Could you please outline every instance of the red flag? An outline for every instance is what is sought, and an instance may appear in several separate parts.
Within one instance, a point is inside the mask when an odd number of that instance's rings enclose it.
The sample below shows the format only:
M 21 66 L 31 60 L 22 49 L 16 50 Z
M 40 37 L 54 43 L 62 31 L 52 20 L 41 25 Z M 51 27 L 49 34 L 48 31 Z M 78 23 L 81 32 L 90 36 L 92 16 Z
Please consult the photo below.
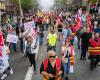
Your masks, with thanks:
M 91 28 L 92 27 L 91 18 L 91 14 L 88 14 L 88 16 L 86 26 L 87 27 Z
M 0 57 L 2 57 L 2 50 L 4 42 L 3 37 L 3 35 L 1 31 L 0 32 Z
M 77 22 L 76 24 L 73 28 L 73 32 L 75 33 L 79 30 L 81 26 L 81 21 L 79 17 L 77 20 Z

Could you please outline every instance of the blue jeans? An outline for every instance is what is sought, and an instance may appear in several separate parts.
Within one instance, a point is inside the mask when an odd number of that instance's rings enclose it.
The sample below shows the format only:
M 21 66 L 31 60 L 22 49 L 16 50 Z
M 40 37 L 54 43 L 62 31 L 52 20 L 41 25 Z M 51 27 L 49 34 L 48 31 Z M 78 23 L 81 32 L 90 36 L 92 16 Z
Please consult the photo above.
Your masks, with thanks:
M 42 46 L 43 44 L 43 35 L 39 35 L 39 45 Z
M 10 47 L 11 45 L 11 50 L 13 47 L 14 52 L 17 52 L 16 47 L 16 43 L 11 43 Z
M 80 49 L 80 37 L 78 37 L 78 49 Z
M 46 30 L 48 30 L 49 26 L 49 24 L 46 24 Z
M 69 74 L 70 66 L 70 62 L 68 58 L 68 63 L 64 63 L 63 66 L 64 64 L 64 72 L 65 74 Z
M 50 50 L 54 50 L 56 53 L 56 46 L 57 45 L 53 46 L 48 45 L 47 48 L 47 52 Z
M 20 46 L 22 53 L 24 48 L 23 46 L 25 44 L 23 42 L 23 38 L 20 38 Z
M 81 52 L 81 59 L 85 59 L 86 57 L 87 48 L 85 46 L 83 47 L 82 45 Z
M 74 38 L 72 38 L 71 40 L 71 44 L 73 47 L 74 42 Z

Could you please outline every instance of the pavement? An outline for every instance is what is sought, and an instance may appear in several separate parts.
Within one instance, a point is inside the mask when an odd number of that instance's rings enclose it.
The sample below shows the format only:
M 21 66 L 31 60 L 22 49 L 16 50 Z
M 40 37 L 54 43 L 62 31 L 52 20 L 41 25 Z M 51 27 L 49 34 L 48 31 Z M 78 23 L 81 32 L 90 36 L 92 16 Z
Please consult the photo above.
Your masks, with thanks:
M 10 54 L 10 63 L 12 68 L 14 72 L 14 74 L 13 75 L 9 75 L 6 79 L 3 80 L 30 80 L 28 79 L 33 80 L 42 80 L 40 73 L 40 66 L 42 62 L 46 57 L 47 56 L 46 49 L 47 49 L 46 46 L 46 37 L 48 33 L 49 32 L 44 32 L 45 36 L 44 38 L 44 42 L 43 46 L 39 47 L 39 51 L 38 52 L 36 61 L 37 63 L 37 73 L 34 73 L 34 69 L 33 68 L 29 69 L 28 66 L 29 68 L 29 62 L 27 58 L 22 55 L 24 54 L 20 52 L 20 50 L 17 51 L 19 52 L 12 54 Z M 69 74 L 69 80 L 100 80 L 100 67 L 98 67 L 93 71 L 90 70 L 89 62 L 88 58 L 86 61 L 81 61 L 80 58 L 80 53 L 77 49 L 77 40 L 76 40 L 74 45 L 75 49 L 75 54 L 76 52 L 75 59 L 74 74 Z M 58 41 L 57 44 L 57 55 L 60 56 L 61 52 L 61 42 Z M 26 78 L 27 74 L 29 78 L 26 79 Z M 32 75 L 29 75 L 30 74 Z

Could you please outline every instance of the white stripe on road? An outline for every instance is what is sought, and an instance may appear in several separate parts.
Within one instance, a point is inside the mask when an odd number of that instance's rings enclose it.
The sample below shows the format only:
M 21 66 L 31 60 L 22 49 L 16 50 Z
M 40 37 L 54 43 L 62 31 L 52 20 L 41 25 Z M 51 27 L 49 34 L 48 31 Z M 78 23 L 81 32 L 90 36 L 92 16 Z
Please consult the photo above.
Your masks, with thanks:
M 32 68 L 28 68 L 28 71 L 27 72 L 24 80 L 32 80 L 33 72 L 33 66 Z M 38 54 L 39 48 L 39 40 L 37 43 L 36 55 L 36 59 Z
M 24 80 L 32 80 L 33 72 L 33 67 L 31 68 L 29 68 L 27 72 Z

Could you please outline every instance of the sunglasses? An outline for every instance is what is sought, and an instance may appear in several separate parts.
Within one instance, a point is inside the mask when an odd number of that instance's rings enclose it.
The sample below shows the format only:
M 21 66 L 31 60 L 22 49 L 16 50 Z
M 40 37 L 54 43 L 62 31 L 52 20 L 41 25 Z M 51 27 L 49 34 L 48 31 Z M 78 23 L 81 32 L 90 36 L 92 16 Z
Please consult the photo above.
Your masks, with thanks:
M 57 56 L 49 56 L 49 58 L 55 58 Z

